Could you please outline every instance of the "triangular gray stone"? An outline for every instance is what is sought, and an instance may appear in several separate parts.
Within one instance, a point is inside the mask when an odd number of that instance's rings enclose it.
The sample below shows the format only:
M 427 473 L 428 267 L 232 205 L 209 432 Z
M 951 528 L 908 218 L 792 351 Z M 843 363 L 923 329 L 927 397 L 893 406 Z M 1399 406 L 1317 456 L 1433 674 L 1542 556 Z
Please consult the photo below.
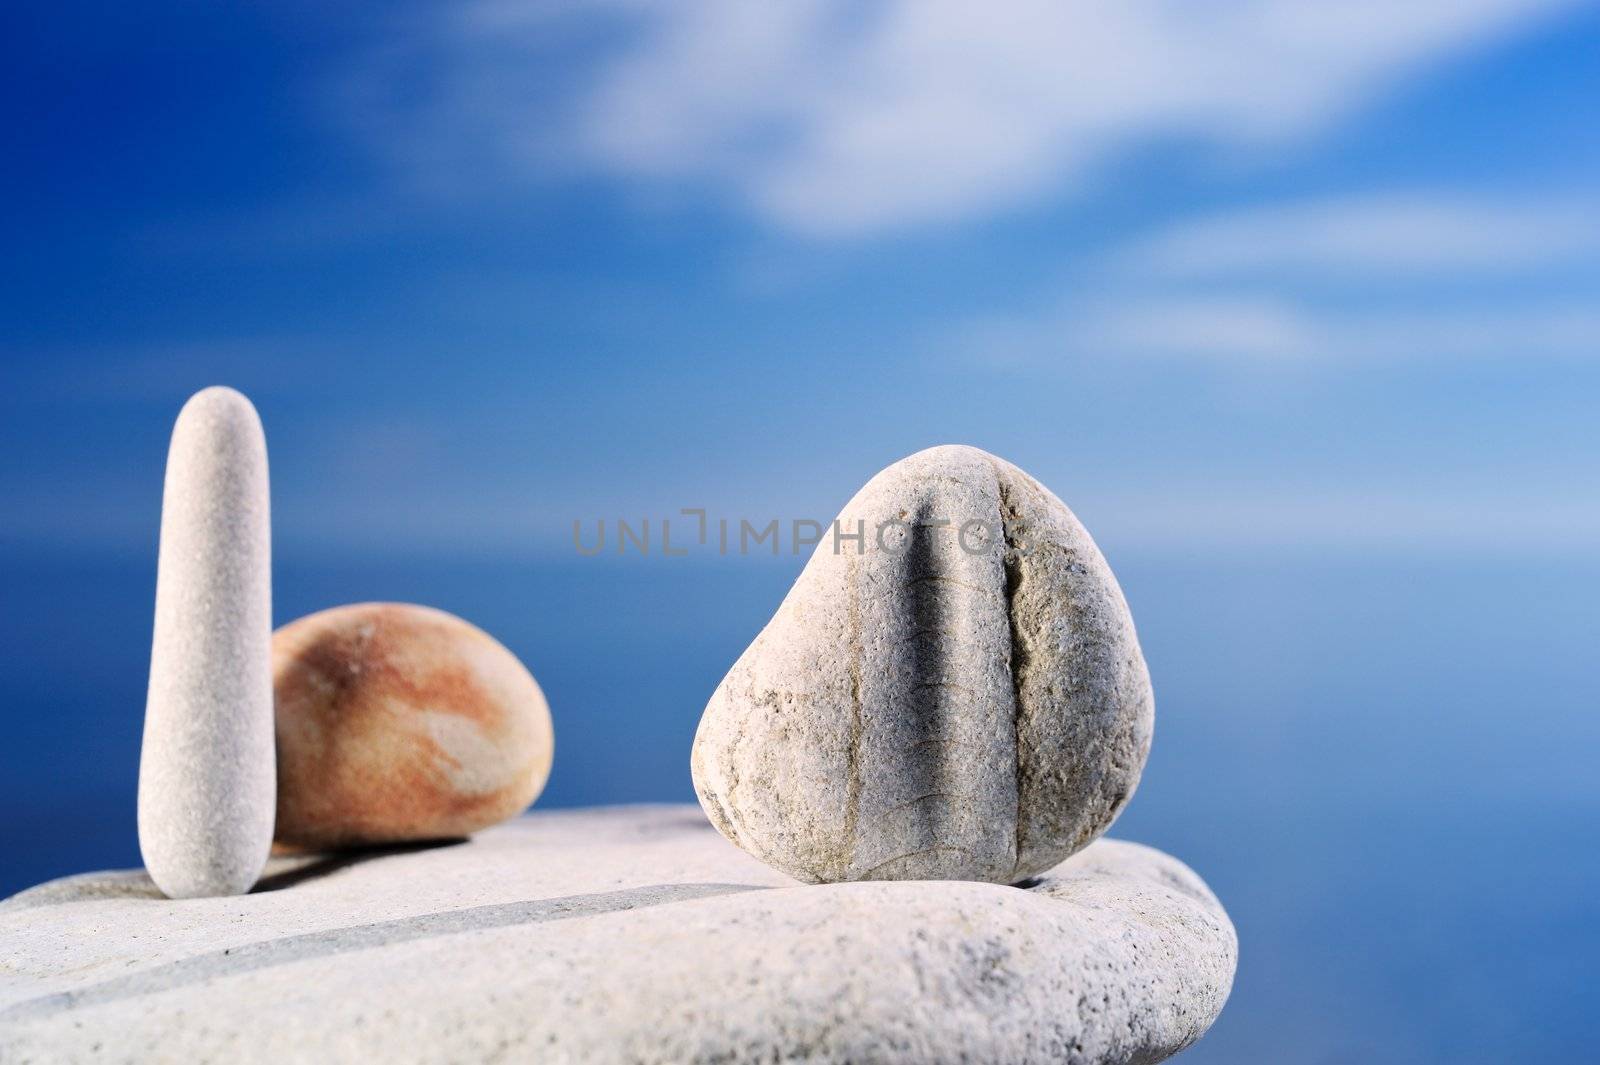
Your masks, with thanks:
M 1115 578 L 1087 532 L 1061 501 L 1017 467 L 973 447 L 943 446 L 917 453 L 879 473 L 847 504 L 774 616 L 725 677 L 706 707 L 695 742 L 691 767 L 701 803 L 720 832 L 755 856 L 801 880 L 956 879 L 1011 883 L 1051 868 L 1102 834 L 1132 794 L 1149 750 L 1154 700 L 1131 618 Z

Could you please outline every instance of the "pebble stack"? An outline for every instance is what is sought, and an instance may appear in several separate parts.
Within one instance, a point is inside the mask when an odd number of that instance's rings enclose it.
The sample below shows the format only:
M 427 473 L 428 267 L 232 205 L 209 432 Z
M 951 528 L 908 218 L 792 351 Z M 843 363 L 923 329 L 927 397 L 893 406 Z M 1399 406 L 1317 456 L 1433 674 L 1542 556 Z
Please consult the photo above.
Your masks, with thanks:
M 138 791 L 138 829 L 141 854 L 155 884 L 171 898 L 242 894 L 252 888 L 266 860 L 273 832 L 275 785 L 271 664 L 270 531 L 267 455 L 261 422 L 249 400 L 233 389 L 212 386 L 191 397 L 176 421 L 168 455 L 162 512 L 154 632 Z
M 1182 862 L 1138 844 L 1098 839 L 1133 794 L 1150 747 L 1154 697 L 1131 617 L 1113 574 L 1085 529 L 1058 498 L 1018 468 L 973 447 L 934 447 L 884 469 L 848 503 L 772 619 L 716 688 L 699 725 L 690 764 L 702 808 L 724 841 L 691 806 L 543 813 L 485 832 L 470 846 L 378 849 L 334 859 L 292 853 L 266 862 L 271 841 L 298 852 L 463 836 L 514 816 L 538 795 L 550 771 L 554 732 L 542 690 L 510 650 L 459 617 L 412 604 L 362 603 L 318 612 L 271 633 L 267 463 L 260 421 L 243 395 L 216 387 L 194 396 L 177 419 L 167 469 L 149 698 L 140 776 L 139 831 L 147 872 L 94 874 L 49 884 L 1 903 L 0 1059 L 98 1060 L 109 1045 L 122 1054 L 256 1061 L 479 1060 L 525 1046 L 565 1061 L 967 1061 L 1158 1062 L 1195 1042 L 1222 1011 L 1235 971 L 1238 938 L 1218 899 Z M 616 965 L 619 942 L 637 964 Z

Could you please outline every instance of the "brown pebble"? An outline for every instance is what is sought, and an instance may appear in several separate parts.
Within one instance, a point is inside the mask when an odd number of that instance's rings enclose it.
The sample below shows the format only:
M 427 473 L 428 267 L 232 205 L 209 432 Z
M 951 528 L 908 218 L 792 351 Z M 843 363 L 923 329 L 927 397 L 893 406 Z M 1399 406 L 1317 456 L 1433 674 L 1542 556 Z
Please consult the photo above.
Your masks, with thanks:
M 480 629 L 444 611 L 410 604 L 364 603 L 333 608 L 293 621 L 273 634 L 278 791 L 275 849 L 280 852 L 460 837 L 519 814 L 539 795 L 549 775 L 554 735 L 547 703 L 535 679 L 512 653 Z

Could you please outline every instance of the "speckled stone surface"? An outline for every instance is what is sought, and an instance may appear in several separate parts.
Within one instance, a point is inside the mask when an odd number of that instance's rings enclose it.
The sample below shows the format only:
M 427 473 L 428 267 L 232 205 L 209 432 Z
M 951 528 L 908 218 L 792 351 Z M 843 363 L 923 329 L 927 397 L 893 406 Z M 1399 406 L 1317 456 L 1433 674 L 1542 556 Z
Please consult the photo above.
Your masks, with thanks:
M 537 797 L 549 774 L 553 751 L 552 720 L 543 691 L 517 657 L 486 633 L 458 617 L 433 608 L 403 603 L 360 603 L 324 610 L 284 625 L 272 638 L 278 767 L 276 839 L 282 845 L 311 849 L 464 836 L 520 813 Z
M 844 508 L 812 557 L 770 622 L 730 670 L 706 706 L 691 757 L 697 793 L 717 829 L 753 855 L 807 882 L 941 878 L 1010 883 L 1050 868 L 1106 830 L 1134 792 L 1151 743 L 1154 699 L 1131 617 L 1115 577 L 1086 530 L 1059 499 L 1017 467 L 973 447 L 943 446 L 917 453 L 878 473 Z
M 98 873 L 49 883 L 0 904 L 0 1059 L 6 1062 L 185 1061 L 898 1062 L 1155 1062 L 1198 1039 L 1221 1011 L 1237 958 L 1234 930 L 1216 898 L 1184 864 L 1146 847 L 1102 839 L 1025 888 L 966 882 L 875 882 L 800 886 L 723 841 L 695 807 L 615 807 L 528 815 L 456 845 L 321 858 L 273 859 L 256 892 L 241 897 L 167 901 L 142 872 Z
M 214 386 L 192 396 L 177 418 L 169 450 L 163 499 L 153 644 L 139 777 L 138 825 L 141 854 L 156 884 L 172 898 L 236 894 L 250 889 L 263 865 L 271 842 L 275 797 L 271 667 L 270 527 L 267 455 L 261 423 L 250 401 L 232 389 Z

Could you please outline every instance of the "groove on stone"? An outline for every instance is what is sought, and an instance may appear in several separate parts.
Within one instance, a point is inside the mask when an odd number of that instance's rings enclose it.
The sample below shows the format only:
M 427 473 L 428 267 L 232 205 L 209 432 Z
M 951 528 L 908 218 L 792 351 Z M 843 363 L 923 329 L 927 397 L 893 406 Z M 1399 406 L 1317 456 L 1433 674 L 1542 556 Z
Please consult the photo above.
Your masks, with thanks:
M 847 560 L 848 627 L 848 652 L 851 656 L 849 677 L 851 713 L 848 736 L 845 826 L 839 863 L 841 878 L 847 875 L 854 861 L 859 823 L 862 785 L 861 750 L 864 728 L 862 718 L 862 672 L 864 651 L 858 587 L 860 568 L 857 559 L 851 558 Z
M 913 506 L 913 519 L 903 558 L 908 615 L 913 630 L 931 634 L 951 629 L 953 604 L 938 589 L 949 587 L 980 593 L 985 590 L 950 573 L 962 560 L 951 557 L 944 528 L 935 521 L 944 504 L 935 492 Z M 908 643 L 911 673 L 920 679 L 901 690 L 906 709 L 922 737 L 959 735 L 962 716 L 978 694 L 973 688 L 954 679 L 970 649 L 964 640 L 949 641 L 929 635 Z M 905 771 L 916 776 L 923 795 L 884 812 L 876 819 L 880 825 L 893 814 L 922 808 L 908 816 L 922 828 L 921 838 L 935 840 L 965 839 L 965 833 L 954 830 L 951 808 L 926 804 L 933 797 L 973 796 L 971 767 L 954 757 L 951 747 L 930 750 L 915 741 L 897 755 L 903 757 L 919 750 L 930 752 L 925 760 L 912 759 Z M 973 853 L 970 846 L 955 848 L 960 853 Z M 892 861 L 874 866 L 879 870 Z
M 486 905 L 332 929 L 239 945 L 174 961 L 70 991 L 54 993 L 18 1002 L 0 1011 L 0 1024 L 45 1019 L 64 1011 L 149 995 L 300 961 L 390 945 L 488 929 L 588 917 L 750 891 L 769 890 L 755 885 L 724 883 L 654 884 L 618 891 Z

